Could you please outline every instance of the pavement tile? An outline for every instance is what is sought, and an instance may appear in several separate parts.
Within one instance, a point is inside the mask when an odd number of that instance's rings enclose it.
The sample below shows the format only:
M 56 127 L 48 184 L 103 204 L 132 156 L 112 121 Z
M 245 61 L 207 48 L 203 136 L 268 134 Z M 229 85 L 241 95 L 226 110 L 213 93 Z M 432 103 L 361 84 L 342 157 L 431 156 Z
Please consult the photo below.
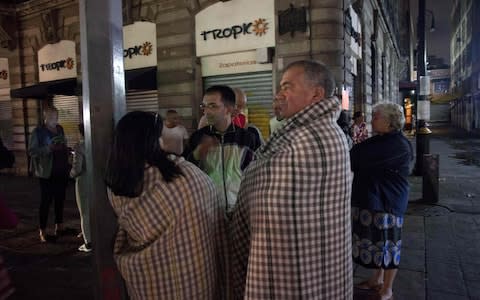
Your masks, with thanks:
M 469 297 L 473 300 L 480 300 L 480 280 L 472 281 L 468 281 L 467 279 L 466 283 Z
M 454 264 L 460 264 L 459 252 L 458 248 L 457 248 L 453 246 L 448 246 L 443 247 L 431 246 L 432 244 L 427 243 L 427 260 L 429 260 L 443 263 Z
M 454 294 L 446 292 L 432 291 L 428 291 L 427 294 L 427 300 L 469 300 L 468 296 Z
M 402 232 L 402 248 L 414 249 L 419 250 L 425 250 L 425 234 L 422 232 L 404 232 L 406 231 Z
M 424 224 L 424 217 L 422 216 L 416 216 L 406 215 L 405 218 L 403 226 L 403 231 L 406 232 L 412 233 L 413 232 L 422 233 L 425 231 Z
M 394 294 L 394 299 L 425 299 L 425 272 L 419 272 L 402 269 L 399 269 L 396 278 L 394 282 L 393 290 Z
M 423 250 L 419 250 L 407 248 L 403 248 L 401 252 L 401 257 L 400 266 L 401 270 L 406 270 L 420 272 L 425 272 L 425 251 Z
M 461 262 L 463 263 L 461 265 L 465 280 L 470 281 L 480 281 L 480 263 L 472 263 L 474 262 L 465 263 Z M 480 292 L 480 287 L 479 290 Z
M 457 264 L 448 264 L 430 260 L 427 259 L 427 291 L 434 291 L 452 293 L 458 295 L 467 295 L 467 292 L 460 266 Z

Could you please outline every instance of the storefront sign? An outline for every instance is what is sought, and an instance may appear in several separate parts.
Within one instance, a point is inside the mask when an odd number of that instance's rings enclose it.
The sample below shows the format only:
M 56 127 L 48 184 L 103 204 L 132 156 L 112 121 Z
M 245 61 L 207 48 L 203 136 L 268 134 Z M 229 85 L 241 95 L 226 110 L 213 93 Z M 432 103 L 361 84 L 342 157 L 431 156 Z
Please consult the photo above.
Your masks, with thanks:
M 42 82 L 77 77 L 77 68 L 76 59 L 75 42 L 73 41 L 63 40 L 55 44 L 48 44 L 38 51 L 39 81 Z
M 259 64 L 257 61 L 256 50 L 241 52 L 237 53 L 203 57 L 201 58 L 202 72 L 202 76 L 210 76 L 242 73 L 263 71 L 272 70 L 272 64 Z
M 428 70 L 427 73 L 430 77 L 432 79 L 438 79 L 449 78 L 450 76 L 450 69 L 435 69 L 433 70 Z
M 134 24 L 128 25 L 123 27 L 124 49 L 124 66 L 125 70 L 128 70 L 156 66 L 157 64 L 157 53 L 156 30 L 156 24 L 149 22 L 135 22 Z
M 195 18 L 196 25 L 195 34 L 197 56 L 202 56 L 235 52 L 250 50 L 260 48 L 275 47 L 275 23 L 274 0 L 236 0 L 238 1 L 218 2 L 208 7 L 197 14 Z
M 11 87 L 10 86 L 10 76 L 8 63 L 8 59 L 6 58 L 0 58 L 0 89 L 7 88 Z

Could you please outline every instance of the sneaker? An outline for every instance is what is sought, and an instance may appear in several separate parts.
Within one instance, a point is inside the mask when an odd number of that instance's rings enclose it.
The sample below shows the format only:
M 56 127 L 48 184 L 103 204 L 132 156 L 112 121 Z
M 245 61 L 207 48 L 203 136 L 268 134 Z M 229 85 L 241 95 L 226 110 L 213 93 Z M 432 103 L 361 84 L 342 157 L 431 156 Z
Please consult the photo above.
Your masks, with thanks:
M 91 243 L 86 243 L 88 244 L 84 244 L 79 247 L 78 250 L 82 252 L 91 252 L 92 250 L 92 248 Z

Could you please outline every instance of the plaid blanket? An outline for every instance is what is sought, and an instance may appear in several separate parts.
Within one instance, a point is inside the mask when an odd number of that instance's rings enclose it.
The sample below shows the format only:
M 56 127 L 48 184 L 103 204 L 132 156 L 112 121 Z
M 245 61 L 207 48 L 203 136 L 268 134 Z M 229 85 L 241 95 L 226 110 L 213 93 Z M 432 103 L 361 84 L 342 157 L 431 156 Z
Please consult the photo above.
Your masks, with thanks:
M 235 299 L 267 299 L 352 299 L 352 275 L 350 207 L 351 177 L 348 145 L 344 134 L 336 122 L 340 109 L 337 98 L 329 98 L 309 106 L 288 120 L 284 127 L 274 133 L 269 141 L 256 152 L 256 159 L 246 170 L 242 181 L 237 205 L 232 216 L 231 231 L 232 270 L 231 277 Z
M 222 270 L 224 258 L 222 231 L 224 227 L 224 208 L 219 207 L 222 202 L 218 200 L 214 184 L 207 175 L 191 163 L 179 158 L 177 162 L 184 175 L 169 183 L 165 182 L 157 168 L 149 167 L 145 172 L 143 192 L 138 198 L 131 198 L 116 196 L 109 192 L 111 203 L 118 217 L 119 228 L 114 247 L 114 257 L 120 272 L 126 283 L 130 299 L 220 299 L 225 275 Z

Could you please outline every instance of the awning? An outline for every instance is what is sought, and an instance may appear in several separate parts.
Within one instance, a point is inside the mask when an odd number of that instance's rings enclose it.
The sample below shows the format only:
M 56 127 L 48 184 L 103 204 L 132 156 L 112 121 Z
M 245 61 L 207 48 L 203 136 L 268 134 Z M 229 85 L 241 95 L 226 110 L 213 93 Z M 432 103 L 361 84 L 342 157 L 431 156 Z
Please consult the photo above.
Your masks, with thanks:
M 449 102 L 454 101 L 461 98 L 461 95 L 459 94 L 454 94 L 446 93 L 444 94 L 436 95 L 432 96 L 431 102 L 433 103 L 440 104 L 451 103 Z
M 147 67 L 145 68 L 136 69 L 130 70 L 126 70 L 125 73 L 126 83 L 126 87 L 125 87 L 127 91 L 142 90 L 157 90 L 157 67 Z
M 399 90 L 415 90 L 417 86 L 416 82 L 407 81 L 403 81 L 403 80 L 399 82 Z
M 81 83 L 77 82 L 77 78 L 66 79 L 44 82 L 21 88 L 11 90 L 10 94 L 12 98 L 25 98 L 44 99 L 52 95 L 80 96 L 82 92 Z M 144 68 L 125 71 L 126 87 L 125 87 L 127 91 L 141 90 L 157 90 L 157 67 L 147 67 L 149 68 Z
M 44 99 L 51 95 L 69 95 L 67 96 L 79 95 L 81 91 L 80 85 L 77 84 L 77 78 L 70 78 L 66 79 L 44 82 L 29 86 L 21 88 L 11 90 L 10 94 L 12 98 L 29 98 Z

